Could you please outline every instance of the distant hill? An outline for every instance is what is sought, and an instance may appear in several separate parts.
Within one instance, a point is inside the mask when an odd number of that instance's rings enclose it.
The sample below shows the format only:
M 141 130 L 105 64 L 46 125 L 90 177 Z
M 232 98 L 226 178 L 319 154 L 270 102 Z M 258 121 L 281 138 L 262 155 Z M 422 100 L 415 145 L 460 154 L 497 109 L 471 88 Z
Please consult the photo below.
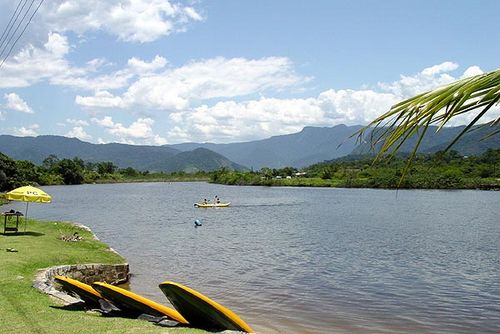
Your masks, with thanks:
M 112 143 L 108 144 L 94 144 L 82 141 L 78 139 L 58 136 L 18 137 L 7 135 L 0 135 L 0 152 L 1 152 L 16 160 L 29 160 L 36 164 L 41 164 L 45 158 L 52 154 L 61 159 L 78 157 L 86 161 L 93 162 L 110 161 L 121 168 L 132 167 L 139 170 L 162 171 L 168 172 L 179 171 L 217 170 L 223 167 L 229 169 L 240 170 L 245 168 L 234 163 L 217 153 L 207 150 L 197 150 L 190 152 L 184 152 L 168 146 L 143 146 Z
M 488 126 L 484 127 L 474 126 L 473 130 L 464 135 L 451 149 L 456 151 L 463 155 L 480 155 L 490 148 L 496 148 L 500 147 L 500 134 L 481 140 L 494 131 L 500 131 L 500 126 L 492 127 Z M 437 132 L 438 127 L 434 126 L 430 126 L 420 145 L 418 152 L 423 153 L 433 153 L 445 149 L 451 142 L 466 126 L 446 127 Z M 418 139 L 418 135 L 414 135 L 407 140 L 401 147 L 399 151 L 402 153 L 412 151 Z M 352 155 L 361 155 L 374 152 L 370 148 L 369 144 L 365 142 L 352 151 Z M 376 151 L 380 146 L 378 144 Z
M 188 172 L 195 172 L 201 170 L 210 171 L 225 168 L 231 170 L 245 170 L 247 168 L 232 162 L 222 155 L 204 148 L 198 148 L 190 151 L 181 152 L 166 160 L 160 160 L 157 162 L 150 165 L 150 170 L 158 170 L 163 167 L 168 166 L 168 170 L 182 170 Z
M 111 161 L 119 167 L 132 167 L 139 170 L 162 171 L 170 172 L 179 171 L 216 170 L 222 168 L 238 170 L 249 168 L 259 171 L 262 167 L 281 168 L 289 166 L 301 168 L 317 163 L 331 160 L 349 155 L 362 155 L 370 153 L 370 145 L 366 142 L 359 145 L 355 138 L 349 137 L 363 126 L 338 125 L 333 127 L 305 127 L 302 131 L 292 134 L 276 136 L 261 140 L 226 144 L 202 143 L 188 143 L 159 146 L 144 146 L 120 144 L 92 144 L 73 138 L 56 136 L 20 137 L 0 135 L 0 151 L 17 160 L 29 160 L 39 164 L 52 153 L 61 158 L 69 158 L 78 157 L 86 161 L 96 162 L 103 161 Z M 480 155 L 489 148 L 500 148 L 500 134 L 481 141 L 483 137 L 495 130 L 499 130 L 500 126 L 480 128 L 465 135 L 453 148 L 463 155 Z M 458 133 L 463 130 L 464 126 L 442 128 L 438 134 L 434 126 L 429 128 L 419 150 L 423 153 L 432 153 L 444 149 Z M 417 137 L 413 135 L 400 149 L 401 153 L 410 152 L 416 143 Z
M 347 155 L 356 147 L 356 139 L 348 137 L 361 128 L 361 126 L 354 126 L 338 125 L 333 127 L 306 127 L 300 132 L 286 135 L 274 136 L 270 138 L 261 140 L 237 143 L 224 144 L 202 143 L 187 143 L 172 145 L 169 147 L 185 151 L 197 148 L 206 148 L 218 153 L 239 164 L 258 170 L 263 167 L 278 168 L 289 166 L 300 168 L 319 162 Z

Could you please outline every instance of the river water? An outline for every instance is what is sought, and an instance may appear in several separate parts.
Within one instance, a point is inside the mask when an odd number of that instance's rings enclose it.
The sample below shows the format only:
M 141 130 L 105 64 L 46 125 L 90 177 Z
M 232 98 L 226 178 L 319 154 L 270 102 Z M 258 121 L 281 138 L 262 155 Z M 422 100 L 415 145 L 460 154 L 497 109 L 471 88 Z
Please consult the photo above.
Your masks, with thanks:
M 43 187 L 54 198 L 51 205 L 30 205 L 30 216 L 48 220 L 69 220 L 89 226 L 96 234 L 128 260 L 133 274 L 130 287 L 135 292 L 168 305 L 157 284 L 165 280 L 173 280 L 193 288 L 230 308 L 259 333 L 498 333 L 500 326 L 500 193 L 479 191 L 398 191 L 358 189 L 254 187 L 226 186 L 198 182 L 194 183 L 142 183 Z M 215 195 L 233 203 L 228 208 L 210 209 L 194 208 L 192 203 Z M 199 219 L 204 226 L 194 228 L 194 219 Z

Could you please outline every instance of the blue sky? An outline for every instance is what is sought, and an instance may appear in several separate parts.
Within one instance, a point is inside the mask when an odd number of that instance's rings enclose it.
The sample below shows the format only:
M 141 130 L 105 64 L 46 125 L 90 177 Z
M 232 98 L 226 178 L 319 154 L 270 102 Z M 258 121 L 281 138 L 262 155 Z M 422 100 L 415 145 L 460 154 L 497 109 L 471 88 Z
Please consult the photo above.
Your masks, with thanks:
M 44 2 L 26 31 L 0 69 L 0 134 L 27 136 L 50 134 L 69 136 L 96 143 L 120 142 L 124 143 L 158 145 L 191 141 L 220 143 L 253 140 L 300 131 L 305 126 L 333 126 L 339 124 L 365 124 L 400 100 L 464 77 L 497 69 L 500 52 L 500 36 L 498 25 L 499 1 L 183 1 L 150 0 L 118 1 L 74 1 L 55 0 Z M 0 0 L 0 30 L 6 26 L 19 1 Z M 465 117 L 455 121 L 455 125 L 468 121 Z M 489 117 L 498 117 L 500 113 L 497 109 Z

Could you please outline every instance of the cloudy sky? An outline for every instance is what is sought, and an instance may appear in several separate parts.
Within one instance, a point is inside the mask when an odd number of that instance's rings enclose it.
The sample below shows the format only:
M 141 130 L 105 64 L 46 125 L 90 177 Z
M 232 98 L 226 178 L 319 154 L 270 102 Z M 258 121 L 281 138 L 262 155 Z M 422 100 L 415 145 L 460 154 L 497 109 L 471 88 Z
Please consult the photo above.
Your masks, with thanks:
M 365 124 L 400 100 L 461 78 L 497 69 L 500 52 L 498 21 L 500 1 L 416 0 L 412 1 L 256 0 L 249 1 L 215 0 L 174 1 L 166 0 L 45 0 L 20 39 L 14 44 L 25 24 L 6 29 L 17 8 L 26 23 L 41 0 L 0 0 L 0 73 L 0 133 L 20 136 L 61 135 L 96 143 L 114 142 L 157 145 L 194 141 L 223 143 L 260 139 L 299 131 L 305 126 L 333 126 L 339 124 Z M 454 124 L 464 123 L 467 119 L 459 119 Z M 497 111 L 490 116 L 500 116 Z

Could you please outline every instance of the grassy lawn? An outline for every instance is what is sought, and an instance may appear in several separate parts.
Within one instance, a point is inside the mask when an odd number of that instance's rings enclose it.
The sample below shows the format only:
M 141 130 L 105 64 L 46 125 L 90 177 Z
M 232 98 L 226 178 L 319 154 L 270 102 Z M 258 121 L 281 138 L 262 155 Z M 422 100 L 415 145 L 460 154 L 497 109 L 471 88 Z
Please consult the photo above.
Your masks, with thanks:
M 106 244 L 92 239 L 91 233 L 69 224 L 58 222 L 40 222 L 29 219 L 26 233 L 4 235 L 0 233 L 0 328 L 2 333 L 160 333 L 185 334 L 207 333 L 201 330 L 185 328 L 167 328 L 156 326 L 146 321 L 130 319 L 102 317 L 99 313 L 93 312 L 63 310 L 60 304 L 46 295 L 31 286 L 37 269 L 66 264 L 97 263 L 122 263 L 126 261 L 115 253 L 109 251 Z M 85 239 L 78 242 L 67 242 L 57 239 L 61 234 L 71 235 L 76 231 Z M 14 248 L 19 252 L 7 252 L 6 248 Z M 3 216 L 0 216 L 2 220 L 0 229 L 3 233 Z M 24 231 L 23 224 L 20 230 Z
M 4 197 L 4 193 L 1 193 L 0 191 L 0 206 L 8 203 L 8 199 L 7 201 Z

